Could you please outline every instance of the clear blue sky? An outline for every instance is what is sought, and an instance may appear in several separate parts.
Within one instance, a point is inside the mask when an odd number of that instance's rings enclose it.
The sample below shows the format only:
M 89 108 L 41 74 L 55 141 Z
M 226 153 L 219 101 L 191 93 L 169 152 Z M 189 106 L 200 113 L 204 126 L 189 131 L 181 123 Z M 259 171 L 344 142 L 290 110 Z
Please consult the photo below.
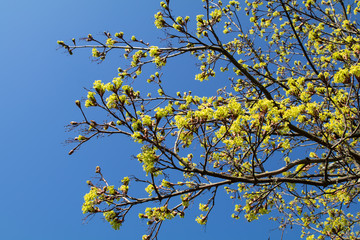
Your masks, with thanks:
M 121 31 L 130 36 L 134 35 L 148 42 L 160 42 L 156 35 L 162 35 L 153 25 L 153 15 L 159 8 L 159 0 L 126 1 L 122 0 L 97 1 L 93 0 L 60 1 L 38 0 L 31 1 L 19 0 L 2 0 L 0 4 L 0 37 L 1 49 L 0 66 L 1 92 L 0 96 L 1 122 L 0 152 L 1 168 L 0 181 L 1 185 L 0 202 L 0 239 L 14 240 L 29 239 L 65 239 L 69 240 L 82 239 L 141 239 L 147 228 L 145 221 L 139 223 L 136 212 L 127 219 L 120 231 L 113 230 L 108 223 L 97 217 L 84 224 L 81 209 L 84 194 L 89 190 L 85 182 L 93 177 L 96 165 L 100 165 L 113 184 L 117 184 L 122 177 L 138 171 L 136 167 L 141 167 L 135 161 L 131 161 L 131 156 L 137 154 L 138 147 L 125 138 L 104 138 L 86 145 L 72 156 L 66 155 L 72 146 L 64 144 L 65 140 L 77 134 L 66 132 L 64 126 L 73 120 L 81 120 L 81 116 L 73 101 L 86 95 L 85 87 L 91 88 L 93 80 L 110 81 L 116 74 L 116 69 L 123 63 L 119 57 L 122 53 L 115 53 L 104 63 L 98 64 L 91 61 L 90 52 L 85 50 L 75 52 L 74 56 L 70 56 L 57 46 L 56 40 L 70 41 L 73 37 L 77 39 L 91 33 L 96 36 L 105 30 L 113 33 Z M 185 219 L 166 222 L 159 239 L 251 239 L 255 240 L 272 239 L 280 239 L 281 232 L 272 230 L 276 228 L 276 224 L 266 221 L 248 223 L 244 220 L 234 220 L 230 218 L 233 208 L 232 201 L 225 194 L 217 199 L 218 206 L 213 213 L 206 227 L 198 225 L 194 220 L 199 213 L 195 204 L 193 214 L 188 214 Z M 174 91 L 179 88 L 186 90 L 187 86 L 192 86 L 200 92 L 220 86 L 222 82 L 197 83 L 194 79 L 193 67 L 181 59 L 176 62 L 170 63 L 166 85 Z M 190 13 L 195 15 L 201 13 L 200 1 L 178 1 L 178 14 Z M 289 229 L 287 234 L 285 239 L 290 239 Z M 104 150 L 115 149 L 105 154 Z M 137 211 L 144 211 L 142 206 Z

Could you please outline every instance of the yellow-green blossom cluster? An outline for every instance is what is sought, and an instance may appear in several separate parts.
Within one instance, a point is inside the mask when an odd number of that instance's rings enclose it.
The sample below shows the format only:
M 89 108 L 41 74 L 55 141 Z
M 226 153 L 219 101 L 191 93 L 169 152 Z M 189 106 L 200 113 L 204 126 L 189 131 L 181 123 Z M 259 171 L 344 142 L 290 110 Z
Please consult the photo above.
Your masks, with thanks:
M 155 150 L 146 146 L 143 146 L 142 148 L 142 152 L 137 155 L 138 160 L 143 164 L 143 168 L 146 173 L 151 173 L 155 175 L 159 174 L 160 173 L 155 167 L 156 162 L 158 161 L 158 157 L 155 152 Z
M 146 208 L 145 213 L 146 214 L 139 214 L 139 218 L 145 218 L 150 220 L 150 222 L 147 223 L 149 224 L 153 223 L 151 221 L 162 221 L 168 219 L 173 219 L 176 214 L 176 213 L 171 211 L 166 207 L 168 206 L 161 206 L 163 207 Z
M 112 210 L 111 211 L 107 211 L 103 213 L 103 217 L 104 216 L 106 221 L 108 221 L 111 225 L 113 229 L 118 230 L 120 227 L 122 223 L 122 221 L 118 218 L 116 213 Z

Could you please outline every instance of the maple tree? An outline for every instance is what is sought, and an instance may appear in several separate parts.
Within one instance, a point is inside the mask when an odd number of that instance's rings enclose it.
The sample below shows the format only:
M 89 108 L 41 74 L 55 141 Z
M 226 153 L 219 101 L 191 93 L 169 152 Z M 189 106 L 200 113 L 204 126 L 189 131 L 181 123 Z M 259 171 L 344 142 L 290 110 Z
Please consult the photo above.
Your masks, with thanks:
M 214 206 L 216 194 L 223 189 L 235 200 L 233 218 L 244 216 L 249 221 L 256 220 L 262 215 L 269 215 L 272 220 L 278 221 L 280 228 L 297 225 L 302 227 L 302 237 L 309 239 L 359 239 L 360 214 L 352 209 L 359 200 L 360 153 L 359 148 L 360 126 L 359 96 L 360 70 L 360 31 L 357 15 L 360 10 L 360 0 L 328 0 L 265 0 L 227 1 L 203 0 L 204 13 L 193 18 L 186 16 L 176 16 L 169 0 L 161 3 L 161 11 L 155 14 L 155 25 L 165 33 L 167 46 L 154 46 L 134 36 L 129 38 L 122 32 L 111 34 L 105 31 L 104 38 L 96 39 L 90 34 L 85 38 L 86 44 L 57 42 L 71 54 L 79 48 L 91 48 L 93 58 L 103 62 L 111 51 L 123 50 L 129 64 L 118 69 L 118 75 L 110 82 L 95 81 L 84 105 L 78 100 L 76 104 L 84 116 L 83 120 L 70 122 L 72 126 L 86 132 L 75 138 L 78 144 L 70 151 L 70 155 L 85 143 L 100 135 L 122 134 L 130 137 L 142 146 L 137 158 L 143 167 L 144 176 L 123 177 L 121 187 L 108 184 L 99 167 L 95 169 L 100 178 L 99 184 L 88 181 L 91 190 L 85 196 L 82 211 L 86 214 L 102 214 L 114 229 L 118 229 L 134 205 L 153 203 L 138 218 L 148 220 L 150 230 L 142 239 L 155 239 L 164 220 L 184 216 L 191 203 L 199 198 L 199 208 L 203 213 L 195 220 L 200 224 L 205 224 Z M 166 71 L 166 62 L 183 54 L 199 61 L 199 72 L 194 78 L 199 81 L 221 78 L 224 86 L 213 96 L 196 96 L 189 92 L 172 94 L 162 84 L 162 71 Z M 109 114 L 113 121 L 96 122 L 87 118 L 85 107 L 96 108 Z M 148 83 L 157 86 L 158 92 L 142 93 L 133 88 L 131 82 L 136 78 L 146 78 Z M 151 75 L 146 77 L 142 71 L 147 64 L 159 68 Z M 148 196 L 142 198 L 132 188 L 143 184 Z M 192 150 L 195 144 L 201 149 Z

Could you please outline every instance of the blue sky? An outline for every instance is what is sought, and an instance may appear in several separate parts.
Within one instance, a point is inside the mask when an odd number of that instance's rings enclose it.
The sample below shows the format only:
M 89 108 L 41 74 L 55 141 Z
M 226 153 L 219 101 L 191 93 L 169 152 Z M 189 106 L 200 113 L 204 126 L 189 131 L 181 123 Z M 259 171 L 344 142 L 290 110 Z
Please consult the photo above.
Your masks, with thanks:
M 134 35 L 147 41 L 157 44 L 162 33 L 153 26 L 153 15 L 159 8 L 159 0 L 120 1 L 70 0 L 56 1 L 36 0 L 32 1 L 18 0 L 5 0 L 0 2 L 2 13 L 0 17 L 1 69 L 0 73 L 1 85 L 1 129 L 0 146 L 1 172 L 0 176 L 1 190 L 0 238 L 12 240 L 29 239 L 90 239 L 140 239 L 146 231 L 146 222 L 138 222 L 136 211 L 128 218 L 120 231 L 115 231 L 98 216 L 84 223 L 81 208 L 84 194 L 89 190 L 85 182 L 95 176 L 95 166 L 100 165 L 113 184 L 117 184 L 122 177 L 137 172 L 140 165 L 131 160 L 131 156 L 137 154 L 138 147 L 125 138 L 105 138 L 89 143 L 71 156 L 66 155 L 72 146 L 64 144 L 65 140 L 75 136 L 74 132 L 67 132 L 65 127 L 71 120 L 81 120 L 81 116 L 73 101 L 86 96 L 85 87 L 90 88 L 94 80 L 110 81 L 116 74 L 116 69 L 123 63 L 119 57 L 122 53 L 113 53 L 102 65 L 91 61 L 89 50 L 76 51 L 71 57 L 56 45 L 57 40 L 70 41 L 73 37 L 77 39 L 91 33 L 96 37 L 105 30 L 113 33 L 121 31 L 130 36 Z M 234 220 L 230 218 L 233 207 L 232 201 L 225 194 L 217 199 L 218 204 L 206 227 L 196 224 L 194 220 L 199 213 L 196 205 L 193 212 L 184 219 L 165 222 L 160 239 L 234 239 L 280 239 L 281 232 L 274 231 L 276 224 L 263 221 L 248 223 L 244 220 Z M 169 64 L 166 86 L 172 91 L 179 89 L 185 91 L 189 85 L 199 92 L 208 93 L 209 89 L 220 86 L 221 82 L 198 83 L 194 79 L 194 67 L 183 58 Z M 195 15 L 201 12 L 200 1 L 178 1 L 178 14 L 190 13 Z M 143 211 L 143 207 L 139 207 L 138 212 Z

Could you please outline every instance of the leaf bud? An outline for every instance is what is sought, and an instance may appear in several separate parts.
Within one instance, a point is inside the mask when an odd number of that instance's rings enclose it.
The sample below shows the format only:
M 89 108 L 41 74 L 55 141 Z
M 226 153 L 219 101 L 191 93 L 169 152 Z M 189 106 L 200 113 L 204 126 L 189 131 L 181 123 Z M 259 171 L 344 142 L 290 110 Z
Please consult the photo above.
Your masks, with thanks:
M 74 138 L 75 140 L 79 141 L 83 141 L 87 140 L 87 137 L 80 135 L 79 136 Z
M 57 41 L 57 45 L 58 44 L 64 47 L 65 46 L 67 45 L 63 42 L 65 41 Z
M 167 9 L 168 7 L 166 3 L 165 2 L 161 2 L 160 4 L 162 8 Z
M 143 235 L 142 238 L 142 240 L 149 240 L 150 238 L 150 236 L 148 235 Z
M 90 41 L 94 40 L 91 34 L 88 34 L 88 36 L 86 40 L 86 41 Z
M 115 33 L 115 37 L 122 38 L 124 34 L 123 32 L 118 32 L 120 33 Z

